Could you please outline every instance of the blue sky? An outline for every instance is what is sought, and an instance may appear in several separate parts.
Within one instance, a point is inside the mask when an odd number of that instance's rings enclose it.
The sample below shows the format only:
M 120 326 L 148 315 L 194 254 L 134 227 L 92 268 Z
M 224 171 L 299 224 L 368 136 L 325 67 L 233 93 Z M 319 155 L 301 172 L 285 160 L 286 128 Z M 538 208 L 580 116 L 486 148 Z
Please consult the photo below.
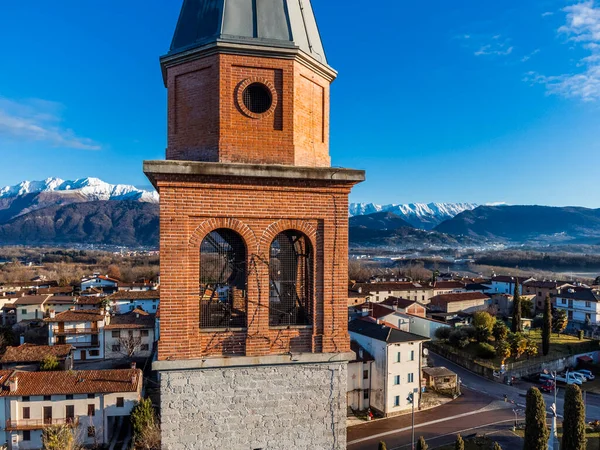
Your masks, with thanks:
M 369 4 L 358 0 L 313 0 L 329 62 L 340 73 L 332 88 L 331 154 L 334 166 L 367 169 L 367 182 L 354 190 L 352 201 L 387 203 L 428 202 L 460 202 L 600 206 L 600 1 L 505 0 L 498 2 L 470 0 L 415 2 L 387 1 Z M 4 3 L 0 23 L 0 152 L 4 169 L 0 176 L 0 185 L 54 176 L 70 179 L 92 176 L 114 183 L 148 185 L 140 167 L 143 159 L 163 159 L 166 145 L 166 95 L 157 58 L 167 52 L 180 8 L 181 0 L 106 0 L 102 2 L 10 0 Z

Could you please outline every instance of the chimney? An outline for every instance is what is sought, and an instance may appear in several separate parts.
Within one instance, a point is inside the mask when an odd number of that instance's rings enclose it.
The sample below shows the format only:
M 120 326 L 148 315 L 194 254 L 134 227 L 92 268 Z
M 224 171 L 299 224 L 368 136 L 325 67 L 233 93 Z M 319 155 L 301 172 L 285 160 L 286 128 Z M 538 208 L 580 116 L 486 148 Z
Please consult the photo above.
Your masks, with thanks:
M 136 385 L 137 375 L 138 374 L 133 374 L 131 378 L 131 382 L 134 386 Z
M 50 310 L 49 313 L 51 319 L 54 319 L 56 317 L 56 313 L 55 310 Z
M 131 369 L 136 369 L 136 362 L 132 362 L 131 365 Z
M 20 345 L 22 345 L 26 342 L 25 341 L 24 335 L 20 335 L 19 337 L 19 341 Z
M 10 392 L 16 392 L 18 388 L 18 379 L 17 375 L 13 375 L 9 380 L 9 388 Z

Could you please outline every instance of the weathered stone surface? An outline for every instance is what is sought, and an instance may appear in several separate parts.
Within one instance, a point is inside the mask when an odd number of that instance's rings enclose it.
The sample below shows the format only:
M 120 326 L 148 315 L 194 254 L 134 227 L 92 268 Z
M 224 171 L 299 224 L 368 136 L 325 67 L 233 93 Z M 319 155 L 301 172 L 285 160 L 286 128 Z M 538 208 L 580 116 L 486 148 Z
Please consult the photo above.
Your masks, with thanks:
M 311 450 L 323 449 L 340 450 L 346 448 L 346 392 L 347 364 L 343 362 L 325 364 L 285 365 L 161 372 L 161 402 L 162 448 L 168 450 L 215 449 L 255 450 L 302 449 Z

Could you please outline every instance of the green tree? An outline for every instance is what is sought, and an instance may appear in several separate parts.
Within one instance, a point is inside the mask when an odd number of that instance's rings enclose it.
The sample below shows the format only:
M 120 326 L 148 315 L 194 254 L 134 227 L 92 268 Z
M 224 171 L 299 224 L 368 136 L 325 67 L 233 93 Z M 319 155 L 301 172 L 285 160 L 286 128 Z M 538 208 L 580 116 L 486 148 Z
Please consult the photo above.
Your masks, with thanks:
M 498 319 L 496 319 L 492 331 L 492 333 L 496 341 L 497 342 L 504 341 L 507 337 L 508 333 L 508 329 L 504 322 Z
M 133 406 L 130 416 L 133 430 L 134 439 L 136 439 L 143 435 L 144 431 L 154 426 L 155 424 L 155 414 L 150 398 L 142 399 Z
M 510 337 L 511 351 L 512 355 L 517 359 L 521 357 L 525 353 L 527 349 L 527 340 L 521 333 L 516 333 Z
M 474 314 L 473 319 L 473 324 L 475 328 L 476 332 L 475 336 L 478 342 L 482 343 L 487 342 L 492 333 L 495 321 L 495 319 L 487 312 L 483 311 L 479 311 Z
M 526 343 L 525 352 L 528 358 L 535 357 L 538 353 L 538 346 L 536 342 L 529 338 L 526 338 Z
M 546 423 L 546 407 L 541 393 L 538 388 L 533 387 L 528 390 L 526 398 L 525 425 L 524 450 L 546 450 L 549 436 L 549 432 Z
M 549 295 L 547 295 L 545 301 L 542 329 L 542 352 L 544 356 L 548 355 L 550 347 L 552 326 L 552 317 L 551 300 Z
M 465 450 L 465 447 L 464 442 L 460 434 L 458 434 L 456 439 L 455 446 L 455 450 Z
M 562 309 L 558 309 L 555 314 L 553 318 L 553 331 L 559 335 L 565 330 L 568 324 L 568 317 L 566 311 Z
M 532 300 L 528 298 L 526 298 L 520 297 L 521 311 L 521 313 L 522 317 L 527 318 L 531 318 L 534 305 Z
M 380 441 L 378 446 L 378 450 L 387 450 L 387 447 L 385 442 L 381 441 Z
M 418 441 L 417 444 L 416 449 L 419 450 L 428 450 L 428 445 L 425 440 L 423 436 L 421 436 Z
M 42 432 L 42 444 L 44 450 L 73 450 L 75 445 L 73 431 L 68 425 L 57 425 L 55 426 L 49 426 L 44 428 Z
M 440 327 L 442 328 L 438 328 L 435 332 L 435 337 L 440 340 L 448 340 L 449 337 L 453 330 L 451 327 Z
M 513 309 L 511 329 L 512 333 L 522 332 L 522 325 L 521 320 L 522 314 L 521 305 L 521 301 L 519 289 L 519 282 L 516 278 L 514 291 L 513 296 Z
M 505 340 L 498 342 L 496 346 L 496 355 L 500 357 L 502 361 L 502 364 L 504 364 L 506 360 L 506 359 L 510 358 L 511 354 L 512 354 L 511 345 Z
M 59 363 L 55 355 L 46 355 L 40 363 L 40 370 L 43 371 L 55 371 L 59 369 Z
M 448 342 L 453 346 L 459 348 L 465 348 L 469 343 L 469 338 L 463 330 L 458 329 L 452 331 L 449 337 Z
M 585 408 L 583 403 L 581 391 L 577 385 L 568 385 L 566 389 L 564 400 L 564 409 L 563 432 L 561 450 L 586 450 L 585 412 Z

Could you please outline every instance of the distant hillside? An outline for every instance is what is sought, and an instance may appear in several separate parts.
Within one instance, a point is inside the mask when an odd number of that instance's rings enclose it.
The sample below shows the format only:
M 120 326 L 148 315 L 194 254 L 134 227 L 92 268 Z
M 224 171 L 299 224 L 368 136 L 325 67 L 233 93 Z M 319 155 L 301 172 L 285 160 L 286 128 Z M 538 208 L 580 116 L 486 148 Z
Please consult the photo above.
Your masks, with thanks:
M 158 204 L 126 200 L 120 201 L 97 201 L 50 206 L 18 216 L 0 225 L 0 244 L 63 244 L 67 243 L 116 245 L 121 246 L 157 246 L 159 238 Z
M 349 214 L 351 217 L 363 215 L 369 215 L 379 212 L 389 212 L 393 213 L 407 222 L 414 227 L 427 230 L 433 229 L 437 225 L 446 220 L 453 218 L 458 214 L 466 210 L 471 210 L 477 207 L 477 204 L 465 203 L 431 203 L 427 204 L 421 203 L 380 205 L 372 203 L 351 203 L 349 207 Z
M 429 247 L 460 247 L 480 244 L 480 240 L 469 237 L 456 237 L 433 231 L 428 231 L 416 229 L 394 213 L 386 212 L 381 212 L 367 215 L 351 217 L 349 221 L 350 246 L 355 247 L 372 247 L 402 249 Z
M 519 243 L 529 242 L 544 243 L 596 243 L 600 237 L 600 209 L 590 209 L 579 207 L 514 206 L 481 206 L 471 211 L 466 211 L 449 220 L 444 222 L 436 227 L 435 231 L 454 235 L 475 237 Z

